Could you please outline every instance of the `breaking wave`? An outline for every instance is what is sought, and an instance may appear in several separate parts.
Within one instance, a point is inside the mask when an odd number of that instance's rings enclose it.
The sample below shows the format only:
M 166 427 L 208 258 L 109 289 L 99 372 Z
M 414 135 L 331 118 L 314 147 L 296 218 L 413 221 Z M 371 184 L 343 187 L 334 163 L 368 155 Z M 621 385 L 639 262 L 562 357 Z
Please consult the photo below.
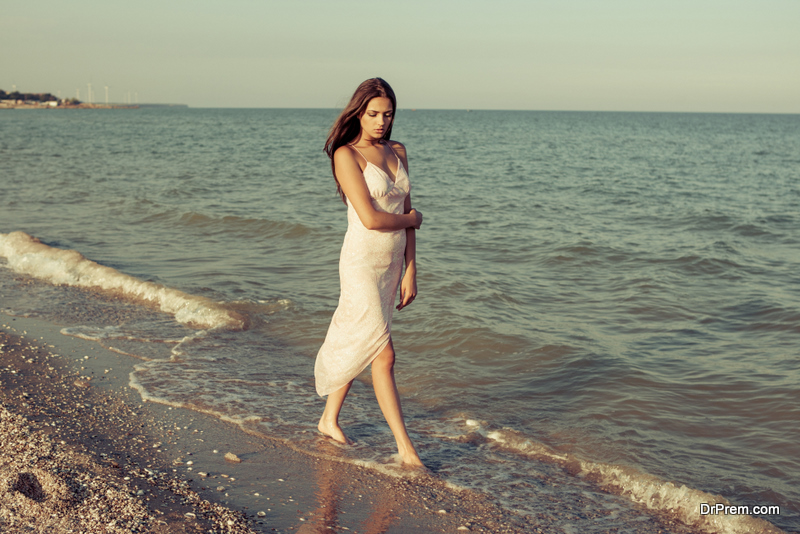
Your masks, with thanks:
M 560 453 L 542 443 L 536 442 L 512 429 L 488 431 L 485 435 L 490 440 L 510 451 L 538 461 L 557 464 L 573 475 L 590 481 L 606 491 L 623 496 L 655 512 L 669 515 L 691 527 L 710 534 L 779 534 L 784 532 L 765 520 L 745 514 L 733 515 L 701 514 L 701 504 L 713 506 L 717 504 L 730 505 L 729 501 L 723 497 L 671 482 L 626 466 L 583 460 L 571 454 Z
M 219 328 L 233 330 L 245 330 L 249 326 L 247 317 L 229 308 L 225 304 L 216 302 L 204 297 L 192 295 L 158 284 L 141 280 L 90 260 L 76 251 L 51 247 L 26 233 L 18 231 L 0 235 L 0 255 L 5 257 L 11 270 L 43 280 L 53 284 L 103 290 L 116 293 L 127 299 L 152 304 L 162 311 L 171 315 L 179 322 L 197 328 Z

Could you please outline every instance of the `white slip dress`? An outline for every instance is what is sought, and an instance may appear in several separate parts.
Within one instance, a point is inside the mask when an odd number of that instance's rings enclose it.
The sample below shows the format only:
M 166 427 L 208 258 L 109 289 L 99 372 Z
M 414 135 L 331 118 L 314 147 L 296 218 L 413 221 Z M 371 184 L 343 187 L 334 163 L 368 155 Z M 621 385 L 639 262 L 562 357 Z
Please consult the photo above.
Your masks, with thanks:
M 315 379 L 317 394 L 325 396 L 343 387 L 361 373 L 380 353 L 390 341 L 393 312 L 404 261 L 406 242 L 406 230 L 385 231 L 366 229 L 348 198 L 347 203 L 348 226 L 341 251 L 339 264 L 340 286 L 340 297 L 324 342 L 317 355 L 315 366 Z M 396 214 L 404 213 L 404 202 L 411 189 L 409 178 L 399 157 L 395 181 L 379 167 L 367 161 L 363 174 L 374 208 L 379 211 Z

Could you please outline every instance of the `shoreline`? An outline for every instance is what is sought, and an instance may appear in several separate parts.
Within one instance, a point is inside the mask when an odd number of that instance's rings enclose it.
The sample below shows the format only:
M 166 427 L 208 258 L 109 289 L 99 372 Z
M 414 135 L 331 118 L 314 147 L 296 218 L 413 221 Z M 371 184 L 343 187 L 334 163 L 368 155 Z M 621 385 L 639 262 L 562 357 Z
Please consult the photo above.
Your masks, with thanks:
M 358 532 L 550 532 L 548 517 L 534 518 L 517 515 L 494 504 L 488 496 L 454 488 L 434 475 L 392 477 L 366 467 L 325 459 L 336 453 L 336 446 L 320 438 L 320 457 L 295 451 L 283 443 L 246 434 L 236 426 L 196 412 L 145 402 L 128 385 L 122 357 L 94 343 L 60 334 L 60 328 L 37 319 L 3 316 L 0 331 L 0 413 L 6 442 L 0 449 L 0 476 L 9 482 L 0 487 L 0 527 L 4 531 L 51 532 L 54 525 L 66 532 L 104 528 L 108 532 L 315 532 L 324 529 Z M 661 532 L 664 526 L 654 518 L 643 532 Z M 225 461 L 226 452 L 234 454 L 242 463 Z M 30 451 L 22 456 L 7 452 L 15 450 Z
M 83 103 L 75 105 L 71 105 L 67 104 L 55 106 L 44 105 L 38 102 L 34 104 L 26 104 L 0 105 L 0 109 L 22 109 L 26 110 L 41 109 L 47 110 L 60 109 L 139 109 L 140 105 L 112 104 L 91 104 Z
M 154 108 L 188 108 L 189 106 L 185 104 L 96 104 L 92 103 L 68 104 L 61 104 L 56 106 L 52 106 L 38 102 L 29 104 L 0 104 L 0 110 L 22 109 L 23 110 L 42 110 L 75 109 L 131 109 Z

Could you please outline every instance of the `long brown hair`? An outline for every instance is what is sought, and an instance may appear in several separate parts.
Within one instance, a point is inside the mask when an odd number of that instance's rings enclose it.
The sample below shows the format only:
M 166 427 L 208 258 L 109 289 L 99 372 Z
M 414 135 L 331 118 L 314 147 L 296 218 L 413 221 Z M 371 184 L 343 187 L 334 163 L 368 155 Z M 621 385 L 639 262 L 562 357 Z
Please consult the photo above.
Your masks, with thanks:
M 354 141 L 360 132 L 360 118 L 365 113 L 368 103 L 374 98 L 381 97 L 388 98 L 392 104 L 392 110 L 396 112 L 396 98 L 394 92 L 389 84 L 381 78 L 372 78 L 361 83 L 355 91 L 349 102 L 334 123 L 327 138 L 324 149 L 331 161 L 331 168 L 337 186 L 337 190 L 346 204 L 346 198 L 337 179 L 334 162 L 334 154 L 338 148 Z M 390 139 L 393 123 L 393 119 L 385 131 L 382 139 L 386 140 Z

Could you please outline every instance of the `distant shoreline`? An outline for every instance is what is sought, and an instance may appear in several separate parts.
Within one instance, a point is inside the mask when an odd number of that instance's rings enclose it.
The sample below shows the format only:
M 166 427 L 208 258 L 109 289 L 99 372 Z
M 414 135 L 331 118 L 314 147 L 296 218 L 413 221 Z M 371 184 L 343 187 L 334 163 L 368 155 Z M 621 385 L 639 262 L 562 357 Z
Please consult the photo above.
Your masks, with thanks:
M 12 104 L 4 102 L 0 103 L 0 110 L 5 109 L 100 109 L 136 109 L 158 107 L 171 107 L 188 108 L 188 104 L 94 104 L 90 103 L 70 104 L 61 103 L 58 105 L 48 105 L 48 103 L 41 103 L 37 101 L 27 101 L 29 102 L 16 103 Z

